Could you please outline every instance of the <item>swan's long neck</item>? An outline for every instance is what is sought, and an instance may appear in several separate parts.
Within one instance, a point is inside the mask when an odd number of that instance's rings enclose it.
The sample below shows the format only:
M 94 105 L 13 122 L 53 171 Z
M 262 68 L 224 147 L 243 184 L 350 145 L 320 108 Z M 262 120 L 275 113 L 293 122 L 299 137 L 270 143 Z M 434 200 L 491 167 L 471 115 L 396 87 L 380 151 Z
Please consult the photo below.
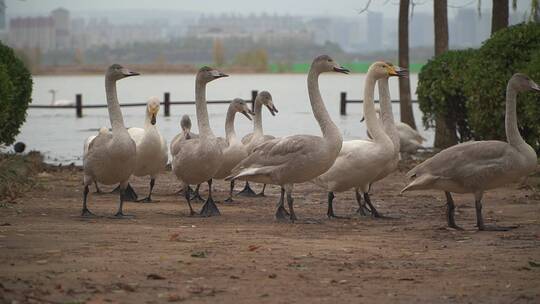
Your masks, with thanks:
M 151 121 L 152 115 L 148 109 L 147 107 L 146 109 L 146 113 L 145 117 L 144 128 L 148 130 L 149 129 L 155 129 L 155 125 L 152 125 Z
M 342 142 L 342 137 L 340 132 L 338 128 L 334 123 L 331 118 L 323 102 L 319 89 L 318 80 L 320 73 L 316 71 L 312 68 L 309 72 L 307 80 L 308 84 L 308 92 L 311 105 L 314 115 L 321 129 L 324 138 L 329 139 L 336 142 Z
M 254 124 L 253 135 L 261 136 L 263 135 L 262 118 L 262 108 L 263 104 L 258 97 L 255 101 L 255 106 L 254 110 L 255 114 L 253 120 L 254 118 Z
M 388 78 L 383 78 L 378 81 L 378 87 L 380 104 L 381 114 L 381 118 L 384 130 L 389 137 L 394 145 L 396 153 L 399 153 L 400 147 L 400 140 L 398 132 L 395 123 L 393 114 L 388 82 Z
M 117 96 L 116 87 L 116 81 L 106 78 L 106 95 L 108 107 L 109 116 L 111 124 L 112 130 L 113 131 L 125 130 L 125 127 L 122 114 L 118 100 Z
M 523 145 L 527 145 L 521 136 L 519 132 L 517 121 L 516 104 L 517 91 L 513 88 L 510 82 L 507 87 L 506 98 L 505 128 L 507 140 L 512 146 L 517 147 Z
M 210 127 L 209 122 L 207 107 L 206 96 L 206 84 L 202 82 L 197 80 L 195 89 L 196 93 L 196 112 L 197 120 L 200 136 L 201 138 L 210 137 L 215 137 Z
M 234 126 L 234 122 L 236 113 L 236 110 L 232 107 L 230 105 L 227 112 L 225 126 L 226 138 L 229 143 L 236 139 L 236 135 Z
M 367 128 L 374 140 L 379 142 L 387 140 L 390 141 L 390 138 L 386 134 L 382 128 L 381 124 L 376 115 L 374 103 L 374 92 L 376 81 L 372 74 L 368 72 L 366 76 L 364 92 L 364 96 L 363 109 Z

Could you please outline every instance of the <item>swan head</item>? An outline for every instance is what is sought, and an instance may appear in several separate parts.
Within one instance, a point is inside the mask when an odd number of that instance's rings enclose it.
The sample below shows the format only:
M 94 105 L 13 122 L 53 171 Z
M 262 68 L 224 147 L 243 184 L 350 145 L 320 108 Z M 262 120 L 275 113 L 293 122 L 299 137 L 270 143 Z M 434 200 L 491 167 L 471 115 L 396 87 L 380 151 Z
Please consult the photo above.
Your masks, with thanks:
M 375 79 L 390 78 L 388 77 L 396 76 L 400 78 L 404 78 L 408 77 L 408 71 L 402 67 L 396 66 L 389 62 L 377 61 L 372 64 L 367 72 L 375 76 Z
M 154 125 L 156 124 L 156 117 L 160 107 L 160 102 L 158 97 L 153 96 L 149 98 L 147 102 L 147 115 L 151 116 L 151 124 Z
M 200 81 L 204 83 L 207 83 L 216 79 L 224 77 L 228 77 L 228 75 L 223 73 L 216 69 L 209 67 L 205 66 L 200 68 L 197 74 L 196 78 L 198 82 Z
M 235 99 L 231 101 L 231 103 L 230 107 L 232 107 L 236 112 L 241 113 L 245 116 L 250 120 L 252 120 L 252 115 L 255 115 L 253 111 L 252 111 L 244 100 L 240 98 L 235 98 Z
M 509 83 L 513 88 L 519 92 L 529 91 L 533 91 L 540 92 L 540 86 L 526 75 L 522 73 L 517 73 L 512 76 L 512 77 L 509 82 Z
M 191 120 L 189 116 L 190 115 L 183 115 L 180 122 L 180 125 L 183 132 L 188 133 L 190 132 L 192 125 Z
M 327 55 L 320 55 L 314 59 L 311 68 L 314 69 L 320 73 L 327 72 L 337 72 L 347 74 L 351 71 L 345 68 L 340 65 L 329 56 Z
M 274 115 L 279 112 L 278 111 L 273 102 L 273 100 L 271 94 L 267 91 L 263 91 L 259 92 L 256 98 L 256 102 L 259 102 L 263 105 L 267 107 L 267 108 L 270 112 L 272 116 L 276 116 Z
M 106 73 L 106 78 L 115 81 L 128 77 L 140 75 L 139 73 L 130 70 L 124 67 L 119 64 L 112 64 L 108 69 Z

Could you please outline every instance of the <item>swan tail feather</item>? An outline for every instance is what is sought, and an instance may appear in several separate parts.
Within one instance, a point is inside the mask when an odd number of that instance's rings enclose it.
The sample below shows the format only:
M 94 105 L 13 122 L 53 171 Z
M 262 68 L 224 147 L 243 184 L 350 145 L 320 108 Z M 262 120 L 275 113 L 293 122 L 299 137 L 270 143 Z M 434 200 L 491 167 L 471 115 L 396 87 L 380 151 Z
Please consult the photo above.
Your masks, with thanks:
M 415 179 L 405 187 L 402 189 L 400 193 L 403 193 L 407 191 L 418 190 L 426 189 L 431 187 L 430 186 L 439 178 L 432 175 L 426 174 L 420 176 Z
M 244 170 L 243 170 L 236 174 L 232 174 L 226 177 L 225 180 L 228 181 L 245 177 L 252 177 L 256 176 L 267 175 L 272 171 L 272 167 L 262 167 L 260 168 L 248 168 Z

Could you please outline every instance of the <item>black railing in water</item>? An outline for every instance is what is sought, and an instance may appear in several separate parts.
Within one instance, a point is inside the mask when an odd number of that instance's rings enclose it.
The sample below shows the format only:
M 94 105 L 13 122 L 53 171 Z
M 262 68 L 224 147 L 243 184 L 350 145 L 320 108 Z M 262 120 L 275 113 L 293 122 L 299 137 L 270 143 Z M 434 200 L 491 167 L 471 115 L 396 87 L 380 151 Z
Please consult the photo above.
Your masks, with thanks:
M 83 99 L 82 94 L 76 94 L 75 105 L 29 105 L 29 108 L 56 109 L 76 109 L 76 116 L 79 118 L 83 117 L 83 108 L 106 108 L 108 104 L 97 104 L 83 105 Z M 195 104 L 195 101 L 170 101 L 170 92 L 165 92 L 161 104 L 164 108 L 164 116 L 169 118 L 170 114 L 170 109 L 171 105 L 191 105 Z M 140 103 L 120 103 L 120 107 L 129 107 L 146 106 L 147 104 L 145 101 Z M 229 104 L 232 100 L 211 100 L 206 102 L 209 104 Z M 251 96 L 250 100 L 253 110 L 256 96 L 257 96 L 258 92 L 257 90 L 251 90 Z
M 340 97 L 340 115 L 347 115 L 346 111 L 348 102 L 349 103 L 363 103 L 363 100 L 348 100 L 347 97 L 347 93 L 345 92 L 341 92 Z M 401 101 L 397 100 L 391 100 L 392 103 L 398 103 Z M 417 100 L 411 100 L 412 103 L 417 103 Z M 374 101 L 377 102 L 378 102 L 378 100 Z

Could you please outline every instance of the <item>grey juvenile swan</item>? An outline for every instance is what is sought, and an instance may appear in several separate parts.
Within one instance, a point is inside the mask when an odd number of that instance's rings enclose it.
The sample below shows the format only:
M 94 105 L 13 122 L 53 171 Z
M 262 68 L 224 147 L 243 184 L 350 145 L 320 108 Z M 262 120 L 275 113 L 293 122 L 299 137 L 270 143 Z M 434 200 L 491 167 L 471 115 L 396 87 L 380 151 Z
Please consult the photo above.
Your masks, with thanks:
M 287 213 L 284 207 L 284 195 L 286 191 L 291 221 L 296 220 L 293 205 L 292 191 L 294 184 L 308 181 L 323 173 L 331 167 L 339 153 L 342 145 L 342 139 L 341 132 L 332 120 L 325 107 L 319 89 L 318 80 L 320 73 L 333 71 L 347 74 L 348 70 L 338 65 L 333 59 L 325 54 L 314 59 L 308 74 L 308 93 L 314 115 L 321 129 L 323 136 L 301 135 L 293 135 L 267 141 L 257 146 L 249 156 L 233 169 L 228 179 L 240 179 L 281 186 L 281 195 L 275 218 L 284 219 Z
M 271 135 L 264 134 L 262 123 L 262 110 L 263 104 L 268 109 L 273 117 L 278 111 L 273 102 L 271 94 L 267 91 L 262 91 L 257 94 L 255 101 L 254 110 L 255 113 L 253 127 L 253 132 L 246 135 L 242 139 L 242 144 L 244 144 L 249 155 L 255 147 L 264 142 L 276 138 Z M 262 191 L 257 195 L 251 188 L 248 181 L 246 181 L 244 189 L 237 194 L 239 195 L 252 197 L 259 196 L 264 196 L 264 192 L 266 187 L 264 183 Z
M 83 159 L 84 179 L 84 192 L 82 214 L 83 217 L 93 216 L 87 207 L 87 198 L 90 186 L 93 182 L 97 182 L 108 185 L 120 183 L 120 197 L 119 208 L 114 217 L 121 218 L 125 217 L 122 211 L 123 201 L 123 196 L 128 183 L 129 178 L 135 170 L 136 162 L 136 145 L 125 127 L 116 91 L 116 81 L 126 77 L 134 76 L 139 74 L 125 68 L 118 64 L 113 64 L 108 69 L 106 73 L 105 82 L 109 116 L 112 128 L 112 132 L 100 132 L 89 144 Z
M 234 125 L 236 113 L 241 113 L 251 121 L 253 113 L 249 108 L 245 101 L 239 98 L 235 98 L 230 104 L 227 113 L 225 125 L 226 138 L 218 137 L 218 140 L 223 152 L 223 162 L 214 177 L 216 179 L 223 179 L 229 175 L 231 171 L 237 164 L 248 156 L 247 148 L 242 144 L 241 140 L 237 138 Z M 232 196 L 234 187 L 234 180 L 230 182 L 230 187 L 229 196 L 224 202 L 233 202 Z
M 403 192 L 412 190 L 431 189 L 444 190 L 447 201 L 447 221 L 450 228 L 463 229 L 456 225 L 454 217 L 455 206 L 450 192 L 463 193 L 474 193 L 475 201 L 477 226 L 479 230 L 487 230 L 504 231 L 513 228 L 509 227 L 486 226 L 483 222 L 481 201 L 484 191 L 499 187 L 514 181 L 535 171 L 537 164 L 537 156 L 533 148 L 526 143 L 520 135 L 517 122 L 516 105 L 517 93 L 532 90 L 540 92 L 540 86 L 523 74 L 515 73 L 507 84 L 506 99 L 505 128 L 507 141 L 473 141 L 456 145 L 442 151 L 417 166 L 408 172 L 406 176 L 416 178 L 401 191 Z
M 182 188 L 187 190 L 189 185 L 198 184 L 207 181 L 209 185 L 209 196 L 199 215 L 205 216 L 220 215 L 219 211 L 212 198 L 212 179 L 217 172 L 223 161 L 223 156 L 222 151 L 217 139 L 211 130 L 208 117 L 206 98 L 206 84 L 218 78 L 229 76 L 214 69 L 207 67 L 203 67 L 197 72 L 195 89 L 196 93 L 196 112 L 199 131 L 199 138 L 187 140 L 183 140 L 178 143 L 178 149 L 173 158 L 173 170 L 178 179 L 182 184 Z M 184 195 L 190 209 L 190 216 L 195 214 L 191 205 L 189 191 L 184 191 Z

